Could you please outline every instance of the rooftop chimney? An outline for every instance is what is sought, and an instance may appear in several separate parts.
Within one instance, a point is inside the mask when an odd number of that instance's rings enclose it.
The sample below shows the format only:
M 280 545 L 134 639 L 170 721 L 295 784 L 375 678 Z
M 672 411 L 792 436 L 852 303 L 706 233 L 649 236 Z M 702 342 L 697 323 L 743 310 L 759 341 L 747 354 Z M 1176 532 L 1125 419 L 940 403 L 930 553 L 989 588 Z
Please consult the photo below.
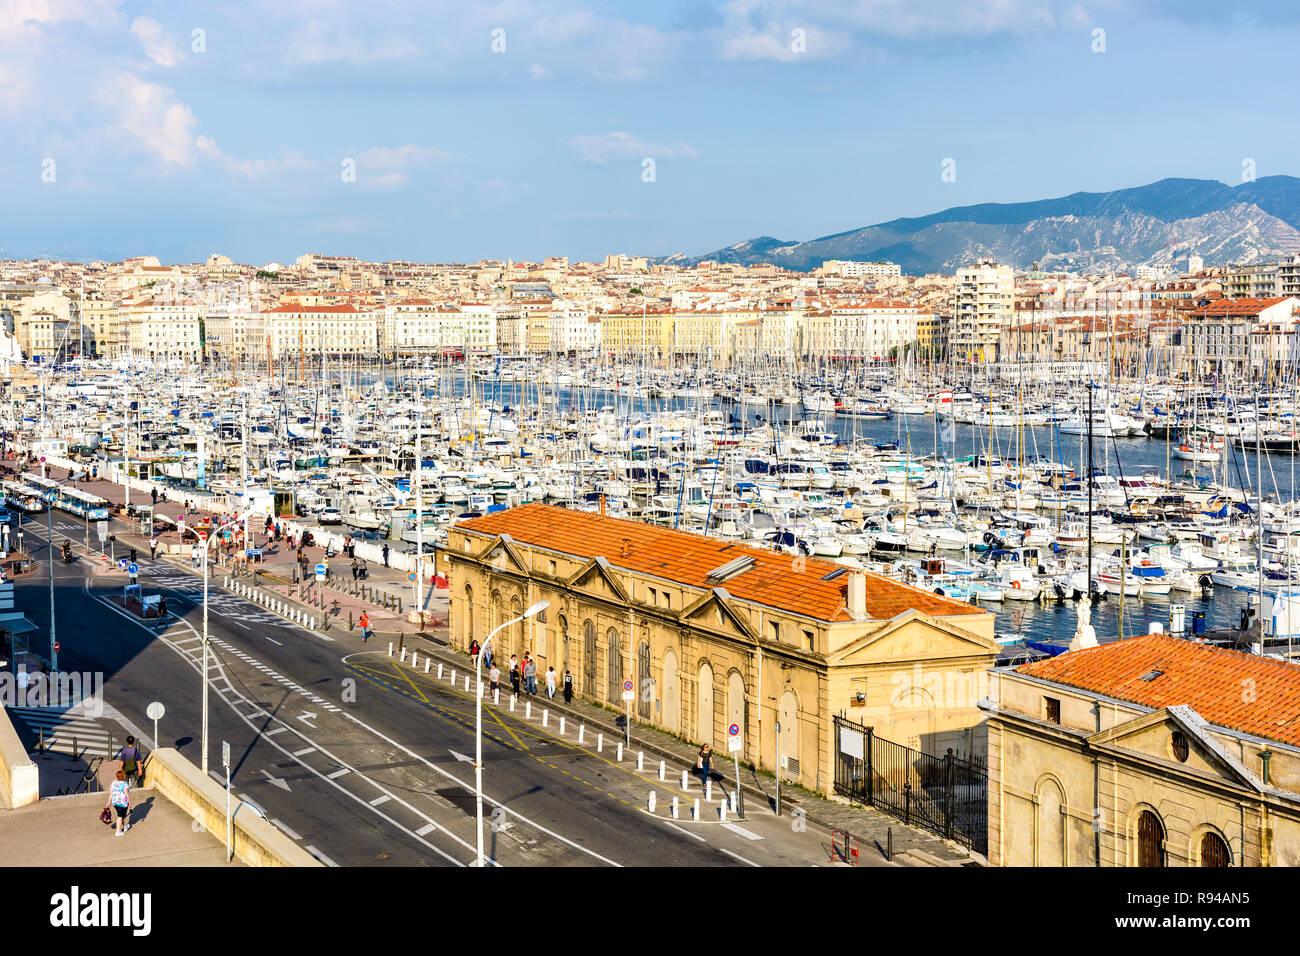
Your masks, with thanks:
M 867 617 L 866 608 L 866 574 L 862 571 L 855 571 L 851 573 L 847 589 L 847 608 L 854 621 L 865 621 Z
M 630 538 L 622 538 L 623 544 L 621 554 L 622 557 L 627 557 L 630 552 Z

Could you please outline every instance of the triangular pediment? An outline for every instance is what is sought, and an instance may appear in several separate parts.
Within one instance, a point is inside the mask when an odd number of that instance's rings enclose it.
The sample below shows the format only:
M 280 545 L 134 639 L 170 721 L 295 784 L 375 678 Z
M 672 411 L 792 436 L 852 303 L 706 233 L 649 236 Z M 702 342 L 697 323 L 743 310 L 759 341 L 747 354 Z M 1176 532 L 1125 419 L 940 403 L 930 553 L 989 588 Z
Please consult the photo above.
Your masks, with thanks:
M 630 603 L 630 598 L 625 588 L 610 568 L 606 558 L 598 556 L 589 560 L 567 579 L 566 586 L 573 589 L 583 591 L 608 600 L 612 600 L 624 604 Z
M 828 664 L 834 665 L 921 661 L 970 658 L 975 662 L 984 661 L 998 653 L 999 647 L 994 641 L 952 624 L 949 620 L 931 617 L 915 610 L 909 610 L 883 622 L 863 622 L 865 633 L 830 653 L 827 658 Z
M 1191 771 L 1222 777 L 1235 785 L 1261 792 L 1265 788 L 1260 777 L 1213 737 L 1206 721 L 1189 706 L 1175 705 L 1140 716 L 1094 734 L 1088 738 L 1089 746 L 1099 750 L 1140 755 L 1168 766 L 1185 768 Z M 1177 731 L 1186 745 L 1186 758 L 1181 757 L 1173 740 Z
M 478 561 L 492 566 L 498 570 L 510 570 L 523 574 L 529 573 L 527 564 L 515 546 L 512 537 L 507 533 L 502 533 L 491 540 L 486 546 L 476 557 Z
M 756 641 L 758 637 L 748 619 L 734 608 L 731 597 L 725 588 L 718 587 L 705 592 L 695 601 L 682 610 L 680 618 L 683 622 L 690 621 L 695 625 L 705 627 L 712 631 Z

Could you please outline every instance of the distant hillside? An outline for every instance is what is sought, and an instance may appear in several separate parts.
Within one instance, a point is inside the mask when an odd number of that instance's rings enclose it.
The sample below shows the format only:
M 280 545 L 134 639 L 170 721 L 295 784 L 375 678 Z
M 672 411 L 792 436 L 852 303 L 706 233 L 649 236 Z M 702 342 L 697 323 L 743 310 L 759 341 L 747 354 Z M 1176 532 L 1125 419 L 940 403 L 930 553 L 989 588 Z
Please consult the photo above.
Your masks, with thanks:
M 828 259 L 885 260 L 899 263 L 905 273 L 950 272 L 983 256 L 1027 270 L 1036 261 L 1046 270 L 1096 271 L 1130 271 L 1138 265 L 1158 265 L 1185 260 L 1190 253 L 1201 256 L 1207 265 L 1256 261 L 1300 252 L 1300 178 L 1273 175 L 1233 187 L 1212 180 L 1166 179 L 1148 185 L 1102 193 L 1083 193 L 1032 202 L 955 207 L 923 217 L 904 218 L 802 242 L 782 241 L 766 235 L 700 256 L 672 255 L 656 261 L 692 265 L 707 259 L 748 265 L 770 263 L 806 272 Z

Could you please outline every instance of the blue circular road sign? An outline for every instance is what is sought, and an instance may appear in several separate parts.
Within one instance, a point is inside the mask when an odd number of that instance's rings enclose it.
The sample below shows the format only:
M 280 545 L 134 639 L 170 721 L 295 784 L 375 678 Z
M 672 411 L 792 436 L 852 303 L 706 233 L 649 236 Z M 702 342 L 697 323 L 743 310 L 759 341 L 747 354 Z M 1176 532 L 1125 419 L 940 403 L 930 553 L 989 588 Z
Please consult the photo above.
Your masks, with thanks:
M 138 574 L 138 564 L 132 563 L 127 566 L 127 570 L 129 574 L 134 575 Z
M 731 723 L 728 729 L 729 736 L 738 736 L 740 731 L 738 724 L 734 723 Z
M 324 575 L 326 572 L 326 566 L 322 563 L 316 565 L 315 570 L 316 575 Z

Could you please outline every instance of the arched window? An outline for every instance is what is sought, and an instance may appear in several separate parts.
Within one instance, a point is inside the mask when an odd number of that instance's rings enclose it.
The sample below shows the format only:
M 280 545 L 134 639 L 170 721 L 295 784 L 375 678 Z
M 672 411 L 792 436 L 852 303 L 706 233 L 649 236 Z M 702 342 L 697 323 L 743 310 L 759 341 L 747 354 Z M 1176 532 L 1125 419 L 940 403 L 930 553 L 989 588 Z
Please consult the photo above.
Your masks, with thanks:
M 615 628 L 611 627 L 607 631 L 606 637 L 607 647 L 607 700 L 612 703 L 621 703 L 623 673 L 620 640 L 619 634 Z
M 1138 824 L 1138 867 L 1165 867 L 1165 830 L 1158 816 L 1149 810 L 1143 810 L 1139 817 Z
M 1230 851 L 1224 840 L 1217 834 L 1208 830 L 1203 836 L 1200 843 L 1200 866 L 1205 867 L 1231 867 Z
M 583 666 L 583 692 L 593 698 L 597 697 L 597 677 L 597 650 L 596 627 L 590 619 L 584 623 Z
M 520 620 L 509 629 L 514 633 L 508 635 L 511 639 L 512 651 L 518 653 L 521 659 L 524 651 L 529 649 L 525 646 L 524 633 L 524 621 Z M 515 620 L 522 617 L 523 607 L 519 597 L 514 595 L 510 602 L 510 616 L 507 620 Z
M 651 700 L 654 696 L 651 672 L 651 663 L 650 648 L 648 642 L 642 641 L 638 647 L 637 660 L 637 684 L 636 689 L 639 715 L 645 720 L 651 719 Z

